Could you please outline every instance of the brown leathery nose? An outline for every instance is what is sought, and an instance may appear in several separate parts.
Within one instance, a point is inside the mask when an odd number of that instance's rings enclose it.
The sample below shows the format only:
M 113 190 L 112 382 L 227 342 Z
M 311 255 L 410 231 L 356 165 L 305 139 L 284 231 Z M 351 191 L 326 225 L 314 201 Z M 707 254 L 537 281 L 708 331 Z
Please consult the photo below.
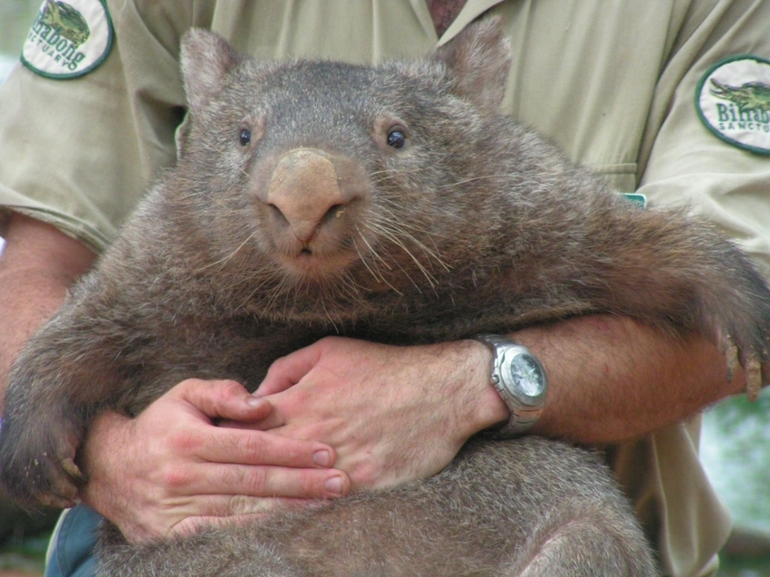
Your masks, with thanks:
M 278 162 L 273 172 L 267 196 L 267 203 L 279 211 L 299 241 L 306 244 L 313 239 L 321 225 L 325 216 L 334 208 L 343 206 L 346 200 L 340 187 L 338 174 L 334 163 L 323 151 L 305 148 L 297 148 L 285 153 Z

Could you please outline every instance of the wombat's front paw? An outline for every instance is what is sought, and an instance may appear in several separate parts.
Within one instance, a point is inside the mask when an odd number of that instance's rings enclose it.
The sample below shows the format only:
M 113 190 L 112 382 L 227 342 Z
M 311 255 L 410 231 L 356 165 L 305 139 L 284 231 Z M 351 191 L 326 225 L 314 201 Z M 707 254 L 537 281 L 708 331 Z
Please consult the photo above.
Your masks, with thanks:
M 761 354 L 753 351 L 745 352 L 739 348 L 731 337 L 727 336 L 722 339 L 722 345 L 728 370 L 727 378 L 731 381 L 739 368 L 743 369 L 746 381 L 746 392 L 749 400 L 754 401 L 758 396 L 763 386 L 770 382 L 770 355 L 765 349 Z
M 76 424 L 57 415 L 56 419 L 38 416 L 34 424 L 22 418 L 12 410 L 8 410 L 0 428 L 0 480 L 13 498 L 23 505 L 31 507 L 42 505 L 64 508 L 75 504 L 79 486 L 84 482 L 84 477 L 75 463 L 76 450 L 82 437 L 82 432 Z

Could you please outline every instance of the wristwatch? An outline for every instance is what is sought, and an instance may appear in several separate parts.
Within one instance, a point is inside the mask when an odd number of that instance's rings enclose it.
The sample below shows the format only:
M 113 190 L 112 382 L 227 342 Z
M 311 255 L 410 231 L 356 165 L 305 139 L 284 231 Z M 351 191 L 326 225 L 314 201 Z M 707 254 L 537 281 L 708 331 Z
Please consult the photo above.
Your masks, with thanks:
M 502 398 L 513 415 L 506 428 L 507 432 L 517 434 L 525 433 L 536 423 L 543 409 L 548 386 L 545 370 L 537 358 L 525 347 L 503 336 L 482 334 L 474 338 L 486 345 L 493 352 L 493 362 L 490 381 Z

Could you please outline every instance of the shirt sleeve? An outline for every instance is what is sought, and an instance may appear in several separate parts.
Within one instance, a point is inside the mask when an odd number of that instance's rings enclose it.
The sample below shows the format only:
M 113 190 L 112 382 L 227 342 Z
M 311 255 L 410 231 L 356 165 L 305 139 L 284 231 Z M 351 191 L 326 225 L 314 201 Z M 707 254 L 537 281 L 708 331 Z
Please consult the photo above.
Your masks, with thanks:
M 185 98 L 178 70 L 178 45 L 184 30 L 194 24 L 204 24 L 208 13 L 189 2 L 157 3 L 119 2 L 107 4 L 116 37 L 111 50 L 101 65 L 86 75 L 70 79 L 46 78 L 20 65 L 14 70 L 0 91 L 0 201 L 5 211 L 16 210 L 53 224 L 99 252 L 115 237 L 118 227 L 162 168 L 171 165 L 175 159 L 174 131 L 183 117 Z
M 751 85 L 770 94 L 770 36 L 765 23 L 770 21 L 770 2 L 749 0 L 694 3 L 663 68 L 653 102 L 640 156 L 639 192 L 646 194 L 651 205 L 668 204 L 683 205 L 720 227 L 724 233 L 748 252 L 763 273 L 770 278 L 770 146 L 770 125 L 766 122 L 752 125 L 761 146 L 747 146 L 741 142 L 747 136 L 720 132 L 720 126 L 711 126 L 704 113 L 699 95 L 710 90 L 709 74 L 722 63 L 745 59 L 756 60 L 760 65 L 743 73 L 738 72 L 731 81 L 734 88 Z M 731 102 L 706 93 L 705 98 L 715 99 L 726 111 Z M 770 97 L 763 114 L 758 112 L 759 117 L 770 119 Z

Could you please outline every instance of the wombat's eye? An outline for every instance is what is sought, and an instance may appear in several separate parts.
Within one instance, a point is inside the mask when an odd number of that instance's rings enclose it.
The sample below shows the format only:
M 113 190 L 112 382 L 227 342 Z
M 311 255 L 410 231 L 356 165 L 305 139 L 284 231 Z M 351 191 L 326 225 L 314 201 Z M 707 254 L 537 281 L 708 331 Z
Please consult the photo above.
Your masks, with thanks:
M 251 143 L 252 134 L 250 130 L 246 128 L 242 128 L 239 133 L 239 141 L 242 146 L 246 146 Z
M 406 136 L 404 132 L 399 128 L 394 128 L 389 131 L 387 135 L 387 145 L 392 148 L 398 149 L 402 149 L 406 144 Z

